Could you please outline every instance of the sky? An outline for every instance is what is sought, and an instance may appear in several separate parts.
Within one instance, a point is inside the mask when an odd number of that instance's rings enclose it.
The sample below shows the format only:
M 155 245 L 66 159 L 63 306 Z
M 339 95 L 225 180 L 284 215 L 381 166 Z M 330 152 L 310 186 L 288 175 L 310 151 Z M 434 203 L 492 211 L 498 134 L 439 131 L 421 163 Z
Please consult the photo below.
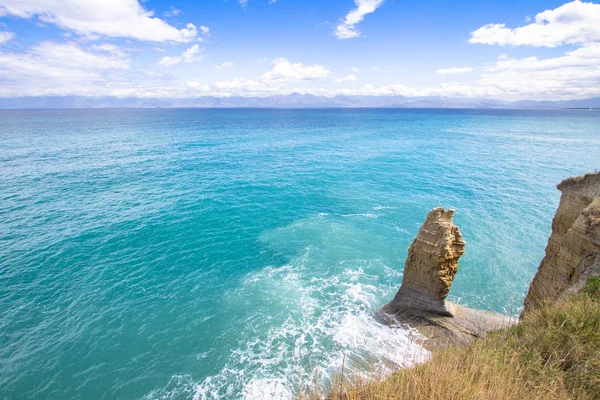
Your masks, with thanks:
M 237 96 L 260 97 L 296 93 L 326 96 L 346 95 L 401 96 L 436 96 L 458 98 L 485 98 L 503 100 L 564 100 L 600 96 L 600 3 L 583 1 L 499 0 L 88 0 L 0 0 L 0 97 L 83 95 L 94 97 L 189 98 L 207 96 Z

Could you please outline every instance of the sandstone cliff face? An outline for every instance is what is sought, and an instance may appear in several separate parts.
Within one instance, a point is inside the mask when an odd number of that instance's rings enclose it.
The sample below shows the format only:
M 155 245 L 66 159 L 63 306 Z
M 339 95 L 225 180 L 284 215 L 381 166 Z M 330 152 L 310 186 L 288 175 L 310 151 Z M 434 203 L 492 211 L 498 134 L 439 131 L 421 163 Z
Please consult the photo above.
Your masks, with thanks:
M 574 285 L 583 286 L 582 279 L 600 269 L 600 173 L 595 173 L 576 178 L 570 178 L 560 183 L 558 187 L 562 194 L 559 206 L 552 223 L 552 232 L 546 249 L 546 253 L 531 284 L 525 303 L 524 313 L 542 302 L 555 301 L 568 292 L 572 292 Z
M 454 211 L 437 208 L 431 211 L 409 249 L 401 287 L 392 301 L 380 309 L 377 314 L 381 319 L 390 324 L 406 323 L 415 328 L 428 339 L 422 344 L 430 350 L 465 344 L 474 338 L 485 335 L 489 331 L 500 329 L 515 324 L 516 320 L 502 315 L 459 306 L 445 301 L 458 268 L 458 260 L 463 253 L 465 244 L 459 229 L 453 222 Z M 526 299 L 524 312 L 542 302 L 558 300 L 562 297 L 580 291 L 590 276 L 600 276 L 600 172 L 580 177 L 567 179 L 557 186 L 562 193 L 560 204 L 553 221 L 551 234 L 545 256 L 531 285 Z
M 427 216 L 426 220 L 408 250 L 408 256 L 405 263 L 403 281 L 400 289 L 392 302 L 399 307 L 413 308 L 449 316 L 453 316 L 453 307 L 445 301 L 458 268 L 458 260 L 464 252 L 465 243 L 458 227 L 453 224 L 454 210 L 445 210 L 441 208 L 435 208 Z
M 422 344 L 430 350 L 465 344 L 474 338 L 484 335 L 488 332 L 511 325 L 514 321 L 505 316 L 484 311 L 462 307 L 445 301 L 458 268 L 458 260 L 463 253 L 465 244 L 459 229 L 453 222 L 454 211 L 436 207 L 428 215 L 425 222 L 409 248 L 401 287 L 392 301 L 379 310 L 378 315 L 386 322 L 392 324 L 405 323 L 415 328 L 428 339 Z

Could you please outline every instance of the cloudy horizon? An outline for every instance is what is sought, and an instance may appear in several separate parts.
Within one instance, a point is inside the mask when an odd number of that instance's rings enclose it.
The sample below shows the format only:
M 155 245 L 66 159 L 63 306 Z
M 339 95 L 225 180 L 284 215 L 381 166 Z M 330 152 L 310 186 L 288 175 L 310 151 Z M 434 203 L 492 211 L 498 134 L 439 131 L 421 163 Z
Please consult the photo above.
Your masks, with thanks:
M 211 96 L 262 97 L 295 93 L 332 97 L 338 95 L 483 98 L 511 101 L 524 99 L 556 101 L 600 96 L 600 4 L 576 0 L 571 2 L 533 1 L 512 5 L 499 3 L 477 4 L 463 1 L 448 5 L 438 0 L 418 5 L 389 0 L 355 0 L 333 1 L 325 5 L 317 1 L 271 0 L 208 1 L 198 4 L 185 1 L 160 2 L 131 0 L 81 1 L 72 0 L 0 0 L 0 98 L 77 95 L 93 97 L 188 98 Z

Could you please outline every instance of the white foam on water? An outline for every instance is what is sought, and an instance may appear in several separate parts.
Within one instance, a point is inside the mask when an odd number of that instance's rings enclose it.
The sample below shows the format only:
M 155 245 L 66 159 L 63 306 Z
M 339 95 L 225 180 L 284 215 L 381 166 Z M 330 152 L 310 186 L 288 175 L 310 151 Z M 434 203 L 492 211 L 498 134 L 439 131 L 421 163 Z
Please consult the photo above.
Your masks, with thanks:
M 266 337 L 259 338 L 232 352 L 228 365 L 217 375 L 209 378 L 197 385 L 194 398 L 198 400 L 218 398 L 269 399 L 291 399 L 297 390 L 309 391 L 315 388 L 315 383 L 326 384 L 344 367 L 367 376 L 372 373 L 390 372 L 401 367 L 407 367 L 426 360 L 430 354 L 417 343 L 418 333 L 405 327 L 388 327 L 377 322 L 371 313 L 375 306 L 377 287 L 359 281 L 366 275 L 361 268 L 347 269 L 341 274 L 327 278 L 321 277 L 305 278 L 306 264 L 300 262 L 277 268 L 269 266 L 263 270 L 249 275 L 245 280 L 250 292 L 257 284 L 264 288 L 271 288 L 271 294 L 280 293 L 282 303 L 293 301 L 294 306 L 281 324 L 270 327 Z M 307 261 L 308 252 L 297 260 Z M 297 294 L 292 299 L 290 293 Z
M 239 322 L 240 346 L 232 350 L 224 367 L 216 374 L 190 385 L 189 379 L 180 381 L 187 388 L 179 388 L 173 393 L 193 393 L 194 400 L 222 399 L 290 399 L 300 391 L 307 393 L 319 386 L 330 384 L 334 376 L 343 370 L 364 376 L 386 373 L 424 361 L 431 355 L 420 346 L 418 333 L 405 326 L 389 327 L 375 320 L 374 311 L 383 304 L 382 299 L 390 294 L 378 282 L 383 273 L 386 278 L 396 280 L 399 273 L 377 261 L 365 259 L 343 260 L 331 266 L 325 246 L 307 246 L 295 259 L 280 267 L 270 266 L 247 274 L 242 281 L 242 285 L 224 294 L 222 301 L 231 303 L 234 307 L 243 302 L 249 311 L 247 320 Z M 301 223 L 296 222 L 289 227 L 296 229 Z
M 343 217 L 362 217 L 366 218 L 377 219 L 379 216 L 377 214 L 371 213 L 352 213 L 350 214 L 339 214 Z
M 243 394 L 244 399 L 249 400 L 263 400 L 267 399 L 278 400 L 287 400 L 292 398 L 293 396 L 292 392 L 285 386 L 287 382 L 281 379 L 253 379 L 244 387 Z
M 389 206 L 375 205 L 377 206 L 373 206 L 373 210 L 394 210 L 398 208 L 393 206 Z

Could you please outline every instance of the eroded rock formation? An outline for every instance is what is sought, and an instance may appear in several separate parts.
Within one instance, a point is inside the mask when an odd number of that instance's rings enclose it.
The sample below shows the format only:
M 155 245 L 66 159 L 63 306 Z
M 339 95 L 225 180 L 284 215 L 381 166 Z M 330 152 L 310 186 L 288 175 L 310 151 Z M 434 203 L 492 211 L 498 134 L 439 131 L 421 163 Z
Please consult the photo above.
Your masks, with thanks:
M 453 222 L 454 211 L 437 208 L 429 213 L 425 222 L 409 249 L 401 287 L 392 301 L 378 311 L 378 316 L 390 325 L 405 324 L 417 329 L 426 339 L 422 344 L 430 350 L 465 344 L 474 338 L 484 335 L 490 331 L 500 329 L 516 323 L 516 319 L 490 312 L 462 307 L 445 301 L 458 268 L 458 260 L 463 253 L 465 244 L 459 229 Z M 544 302 L 554 302 L 569 294 L 580 292 L 590 276 L 600 276 L 600 172 L 579 177 L 566 179 L 557 186 L 562 193 L 560 203 L 552 224 L 552 232 L 546 249 L 546 253 L 531 284 L 525 303 L 524 313 Z
M 458 269 L 458 261 L 464 252 L 465 243 L 459 229 L 453 222 L 454 210 L 445 210 L 441 208 L 434 208 L 428 215 L 418 234 L 408 249 L 408 254 L 405 264 L 402 284 L 391 304 L 399 308 L 412 308 L 448 316 L 453 316 L 453 306 L 445 300 L 449 292 L 456 273 Z
M 427 349 L 435 349 L 458 345 L 464 345 L 474 338 L 484 335 L 489 331 L 499 329 L 515 322 L 506 316 L 485 311 L 461 307 L 446 300 L 458 267 L 458 260 L 463 253 L 465 244 L 459 229 L 453 222 L 454 210 L 445 210 L 441 208 L 435 208 L 428 215 L 425 222 L 409 248 L 401 287 L 392 301 L 378 311 L 378 315 L 389 324 L 407 324 L 419 330 L 427 339 L 423 344 Z
M 562 192 L 560 203 L 552 223 L 552 232 L 546 249 L 546 253 L 531 284 L 525 303 L 524 314 L 533 307 L 545 302 L 558 300 L 561 296 L 577 291 L 582 287 L 589 276 L 600 274 L 600 172 L 579 177 L 566 179 L 556 187 Z

